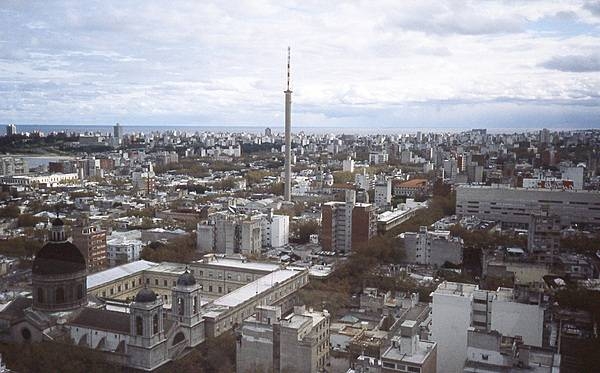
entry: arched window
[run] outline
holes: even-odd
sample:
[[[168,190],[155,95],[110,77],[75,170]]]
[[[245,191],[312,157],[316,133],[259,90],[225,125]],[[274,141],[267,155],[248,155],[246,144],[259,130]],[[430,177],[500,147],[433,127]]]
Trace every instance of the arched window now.
[[[37,299],[39,303],[44,303],[44,291],[41,287],[37,289]]]
[[[143,319],[141,316],[137,316],[136,319],[136,335],[143,335]]]
[[[154,314],[153,319],[153,334],[157,334],[158,333],[159,323],[158,314]]]
[[[180,297],[178,297],[177,300],[177,306],[178,314],[180,315],[184,315],[184,302],[182,298]]]
[[[83,286],[82,284],[78,284],[77,287],[77,299],[82,299],[83,297]]]
[[[59,304],[64,303],[65,299],[65,295],[64,288],[62,287],[58,287],[56,290],[55,296],[55,300],[57,304]]]
[[[196,296],[194,296],[193,301],[193,314],[196,314],[198,311],[198,297]]]

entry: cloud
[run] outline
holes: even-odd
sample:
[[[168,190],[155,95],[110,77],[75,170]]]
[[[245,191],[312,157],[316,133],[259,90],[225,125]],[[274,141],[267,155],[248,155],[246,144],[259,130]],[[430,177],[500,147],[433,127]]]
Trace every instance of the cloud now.
[[[600,1],[587,1],[583,6],[583,8],[587,10],[596,16],[600,16]]]
[[[9,1],[0,10],[0,90],[0,122],[101,123],[116,121],[134,123],[243,123],[279,125],[282,117],[286,46],[292,45],[292,87],[294,94],[295,124],[351,125],[374,119],[379,123],[394,123],[405,114],[416,120],[443,122],[443,116],[428,115],[423,111],[452,112],[457,121],[461,112],[477,112],[477,118],[495,114],[496,104],[513,111],[521,104],[537,109],[559,107],[574,118],[575,108],[586,107],[588,119],[598,112],[600,74],[565,74],[561,71],[587,70],[594,64],[584,58],[600,44],[598,21],[581,3],[547,1],[523,2],[438,1],[428,0],[410,1],[384,0],[346,3],[306,1],[292,5],[273,0],[226,2],[209,0],[201,2],[89,1],[85,7],[68,0],[57,0],[50,3]],[[423,108],[416,111],[407,109],[411,104]],[[563,61],[574,56],[577,63]],[[562,111],[547,109],[554,115]]]
[[[597,55],[576,55],[556,56],[547,61],[546,61],[541,64],[544,68],[567,72],[575,72],[579,73],[596,72],[600,71],[600,55],[596,54]]]

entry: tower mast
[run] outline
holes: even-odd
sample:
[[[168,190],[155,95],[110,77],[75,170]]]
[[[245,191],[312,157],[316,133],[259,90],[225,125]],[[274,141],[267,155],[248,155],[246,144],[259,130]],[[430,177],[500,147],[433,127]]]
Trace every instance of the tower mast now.
[[[285,175],[284,196],[284,200],[291,202],[291,96],[292,92],[290,89],[290,48],[288,45],[287,66],[287,88],[285,92]]]

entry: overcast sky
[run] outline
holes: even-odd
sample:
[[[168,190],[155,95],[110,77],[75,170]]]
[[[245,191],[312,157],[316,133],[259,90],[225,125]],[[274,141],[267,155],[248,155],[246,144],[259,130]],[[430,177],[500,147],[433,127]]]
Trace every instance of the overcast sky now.
[[[556,127],[600,127],[600,1],[376,1],[214,1],[2,1],[0,5],[0,123],[37,124],[210,124],[282,126],[287,45],[292,47],[293,126],[428,127],[498,127],[517,128]]]

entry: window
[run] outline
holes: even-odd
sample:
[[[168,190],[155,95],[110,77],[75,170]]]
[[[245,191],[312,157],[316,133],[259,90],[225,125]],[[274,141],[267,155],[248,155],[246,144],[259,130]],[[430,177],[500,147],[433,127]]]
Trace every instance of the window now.
[[[489,359],[489,355],[487,354],[482,354],[482,360],[488,361],[487,360]]]
[[[184,315],[184,302],[182,298],[180,297],[178,297],[177,300],[177,306],[178,314],[180,315]]]
[[[118,285],[117,287],[117,291],[120,292],[121,292],[121,285]]]
[[[213,290],[213,289],[212,285],[209,285],[209,292],[212,292]]]
[[[150,279],[148,277],[146,280],[146,284],[149,284],[150,283]]]
[[[383,367],[388,368],[395,369],[395,365],[394,363],[384,362],[383,363]]]
[[[110,295],[113,295],[114,294],[114,290],[112,287],[110,290]]]
[[[142,283],[142,278],[139,278],[138,281],[138,285],[141,285]],[[147,283],[149,282],[148,280]]]
[[[106,297],[106,291],[102,291],[102,297]]]
[[[44,293],[42,288],[38,288],[37,290],[38,302],[40,303],[44,303]]]
[[[421,371],[419,367],[415,367],[410,366],[406,367],[408,368],[408,372],[420,373],[420,371]]]
[[[83,297],[83,286],[82,284],[78,284],[77,289],[77,299],[82,299]]]
[[[193,314],[196,314],[198,311],[198,304],[197,300],[198,302],[197,296],[194,296],[193,301]]]
[[[158,286],[159,284],[159,280],[157,279],[155,279],[155,285]]]
[[[168,286],[168,281],[167,280],[163,280],[163,286],[166,287]]]
[[[218,293],[222,293],[222,288],[220,285],[218,288]]]
[[[143,320],[141,316],[137,316],[136,319],[136,335],[143,335]]]

